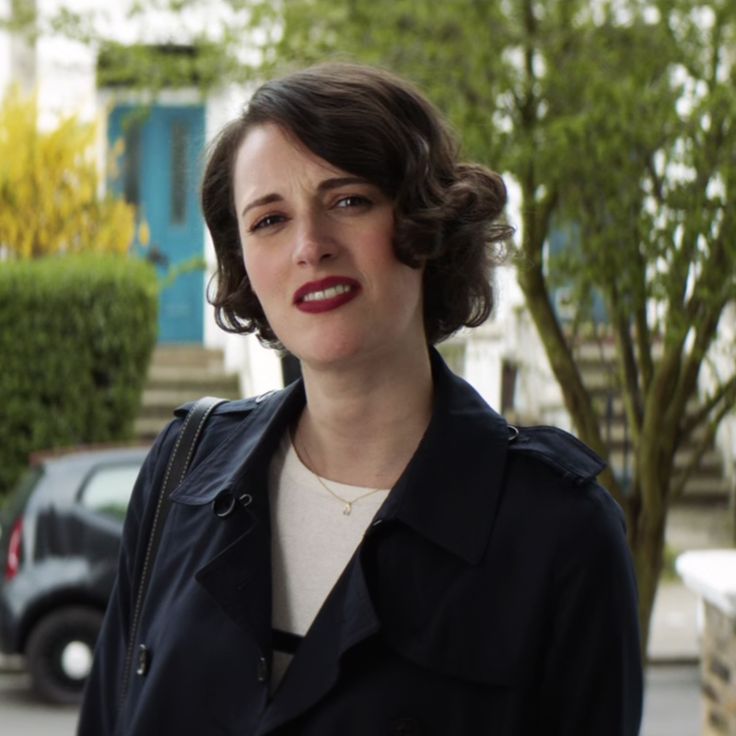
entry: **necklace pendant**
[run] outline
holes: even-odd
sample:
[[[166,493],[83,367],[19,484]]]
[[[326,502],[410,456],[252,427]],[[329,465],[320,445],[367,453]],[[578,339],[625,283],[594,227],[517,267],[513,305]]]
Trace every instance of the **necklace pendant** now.
[[[352,510],[352,503],[348,502],[346,502],[342,511],[343,515],[350,515]]]

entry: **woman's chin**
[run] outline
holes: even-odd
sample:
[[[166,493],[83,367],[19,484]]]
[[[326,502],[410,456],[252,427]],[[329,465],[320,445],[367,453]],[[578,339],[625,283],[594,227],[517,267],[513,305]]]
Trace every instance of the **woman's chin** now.
[[[358,363],[368,358],[371,352],[363,342],[352,339],[315,340],[307,344],[297,344],[293,346],[286,345],[290,351],[299,358],[303,365],[314,369],[343,368],[352,363]]]

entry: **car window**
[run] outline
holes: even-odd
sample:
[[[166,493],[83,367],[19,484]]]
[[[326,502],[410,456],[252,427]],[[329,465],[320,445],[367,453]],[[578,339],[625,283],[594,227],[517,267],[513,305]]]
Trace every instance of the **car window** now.
[[[140,468],[138,464],[105,465],[96,468],[88,479],[80,497],[80,501],[83,506],[97,512],[106,514],[122,520],[125,515],[132,490]]]
[[[15,519],[22,511],[33,489],[43,474],[43,469],[39,466],[30,466],[23,474],[12,491],[2,502],[0,509],[0,523],[3,525],[12,523]]]

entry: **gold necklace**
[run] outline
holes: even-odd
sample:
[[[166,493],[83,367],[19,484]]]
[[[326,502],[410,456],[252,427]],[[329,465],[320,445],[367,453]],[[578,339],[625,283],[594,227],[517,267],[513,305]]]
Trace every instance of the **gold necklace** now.
[[[343,504],[342,514],[347,516],[351,514],[353,505],[359,501],[374,494],[386,490],[379,488],[373,489],[361,495],[350,501],[339,495],[326,484],[324,479],[312,469],[313,473],[322,487],[334,498]],[[303,443],[300,448],[307,465],[310,469],[315,467]],[[296,443],[294,440],[294,448],[298,457],[300,453],[297,450]]]

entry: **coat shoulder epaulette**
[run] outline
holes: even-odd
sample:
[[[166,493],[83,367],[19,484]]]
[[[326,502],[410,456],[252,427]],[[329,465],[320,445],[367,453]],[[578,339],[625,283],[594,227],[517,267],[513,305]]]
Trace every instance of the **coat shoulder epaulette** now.
[[[548,426],[512,428],[512,436],[509,448],[512,453],[527,453],[561,472],[563,476],[579,483],[585,482],[593,479],[606,467],[606,463],[590,448],[571,434],[559,428]]]
[[[235,400],[227,400],[215,407],[212,413],[216,415],[233,414],[246,414],[252,411],[265,400],[278,393],[277,391],[270,391],[258,396]],[[189,401],[177,407],[174,411],[174,415],[178,417],[184,417],[194,405],[196,401]]]

